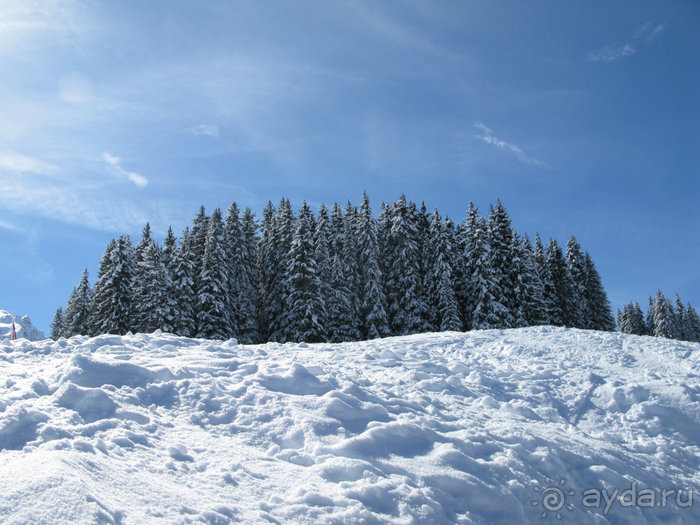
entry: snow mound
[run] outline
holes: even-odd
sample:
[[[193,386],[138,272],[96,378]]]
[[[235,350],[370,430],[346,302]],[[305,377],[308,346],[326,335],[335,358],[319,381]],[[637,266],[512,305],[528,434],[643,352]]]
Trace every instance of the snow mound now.
[[[547,327],[432,334],[342,344],[254,345],[180,338],[160,333],[40,341],[0,341],[0,523],[465,523],[494,524],[564,522],[609,524],[699,523],[700,511],[700,344],[610,333]]]
[[[28,315],[18,316],[14,318],[15,324],[15,328],[18,338],[24,338],[30,341],[39,341],[45,339],[46,337],[44,333],[35,327],[33,325]],[[0,339],[10,339],[12,334],[12,322],[13,318],[12,314],[4,310],[0,310]]]

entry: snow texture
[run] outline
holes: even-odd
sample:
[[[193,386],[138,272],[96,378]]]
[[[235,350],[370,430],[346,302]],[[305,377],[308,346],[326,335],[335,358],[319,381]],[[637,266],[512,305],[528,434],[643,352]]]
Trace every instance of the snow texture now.
[[[555,522],[613,524],[700,523],[700,344],[631,335],[548,327],[413,335],[353,343],[239,345],[234,341],[206,341],[163,334],[61,338],[57,341],[0,341],[0,522],[5,523],[465,523],[498,524]],[[680,503],[672,496],[664,507],[625,506],[617,499],[608,507],[584,507],[581,497],[586,489],[623,491],[632,487],[684,491]],[[561,489],[567,504],[553,511],[548,496]],[[693,506],[685,505],[690,489],[695,491]]]

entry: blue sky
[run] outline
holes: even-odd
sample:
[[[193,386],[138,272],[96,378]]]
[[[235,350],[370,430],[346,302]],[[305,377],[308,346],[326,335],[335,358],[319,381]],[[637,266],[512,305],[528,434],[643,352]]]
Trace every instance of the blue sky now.
[[[46,331],[57,306],[63,305],[86,265],[94,282],[100,254],[111,237],[127,232],[136,238],[147,220],[160,237],[170,224],[179,233],[201,206],[227,208],[232,200],[259,212],[267,201],[288,197],[295,205],[358,201],[366,189],[375,206],[404,194],[460,221],[470,199],[484,212],[500,197],[520,232],[565,241],[573,233],[594,258],[614,308],[631,300],[645,301],[659,288],[700,306],[699,180],[700,4],[692,1],[649,2],[557,1],[316,2],[46,1],[0,1],[0,242],[1,308],[29,315]]]

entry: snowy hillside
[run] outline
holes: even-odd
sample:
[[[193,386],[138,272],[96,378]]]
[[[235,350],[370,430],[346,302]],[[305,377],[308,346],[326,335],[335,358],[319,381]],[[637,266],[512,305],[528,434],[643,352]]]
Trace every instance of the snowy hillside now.
[[[43,332],[33,326],[28,315],[15,317],[15,327],[18,338],[24,338],[33,341],[39,341],[46,338]],[[10,339],[12,332],[12,315],[8,312],[0,309],[0,339]]]
[[[162,334],[31,341],[0,341],[0,523],[16,523],[454,523],[513,524],[559,522],[628,524],[700,523],[700,344],[574,329],[539,327],[514,330],[429,334],[344,344],[239,346],[234,343],[188,339]]]

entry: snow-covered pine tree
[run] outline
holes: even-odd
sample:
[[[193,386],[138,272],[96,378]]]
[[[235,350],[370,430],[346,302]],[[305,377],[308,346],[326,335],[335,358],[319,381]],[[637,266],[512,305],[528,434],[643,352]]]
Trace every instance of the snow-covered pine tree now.
[[[430,221],[428,238],[424,248],[431,255],[426,260],[426,267],[425,286],[429,300],[427,316],[431,331],[458,331],[462,329],[454,287],[452,272],[452,248],[448,231],[450,227],[448,218],[444,224],[436,208]]]
[[[173,262],[177,245],[177,241],[176,237],[173,232],[172,227],[169,227],[166,236],[163,241],[162,246],[162,259],[164,264],[169,272],[172,268]]]
[[[142,235],[140,241],[134,246],[132,255],[133,259],[135,265],[139,263],[142,259],[142,254],[145,249],[153,240],[151,234],[152,230],[148,221],[142,230]]]
[[[209,227],[210,218],[206,213],[205,207],[201,206],[199,212],[193,220],[192,228],[190,233],[191,237],[191,242],[190,249],[192,253],[192,260],[194,264],[193,275],[194,284],[193,285],[195,296],[197,296],[201,287],[200,278],[202,274],[204,257]],[[198,315],[196,310],[197,306],[195,300],[195,325],[197,322]],[[199,327],[196,326],[195,333],[199,331]]]
[[[468,312],[470,307],[469,286],[469,278],[467,260],[465,256],[466,251],[467,233],[466,223],[467,218],[462,224],[452,224],[448,232],[451,238],[450,243],[452,247],[452,252],[451,257],[453,273],[453,280],[460,322],[465,330],[469,329],[470,322]]]
[[[326,319],[325,305],[321,296],[321,282],[319,278],[315,259],[314,234],[315,227],[313,213],[305,201],[300,210],[288,257],[287,278],[289,285],[289,294],[287,298],[287,313],[286,320],[288,329],[284,336],[285,340],[295,341],[316,342],[326,341],[326,331],[322,323]]]
[[[556,291],[551,277],[548,270],[545,252],[540,236],[536,232],[535,241],[534,254],[535,266],[543,288],[543,299],[546,312],[547,324],[558,326],[563,325],[562,315],[557,303]]]
[[[511,222],[505,209],[498,199],[496,206],[491,206],[487,224],[487,231],[489,250],[489,264],[492,274],[491,284],[493,288],[489,292],[494,302],[490,308],[492,319],[491,328],[512,328],[515,324],[515,316],[517,309],[515,292],[516,288],[516,270],[513,265],[514,251]]]
[[[677,321],[672,303],[659,291],[653,301],[653,327],[650,327],[653,331],[654,336],[672,339],[678,339],[678,334]]]
[[[56,311],[50,329],[50,336],[53,340],[57,340],[62,336],[63,332],[63,323],[64,317],[63,312],[63,308],[59,307]]]
[[[695,309],[691,305],[689,301],[686,305],[686,314],[688,318],[688,324],[690,325],[694,339],[691,341],[700,342],[700,317]]]
[[[331,213],[330,221],[331,225],[330,229],[331,231],[329,239],[329,258],[332,259],[337,255],[342,257],[344,247],[345,231],[344,219],[342,209],[338,203],[334,203]]]
[[[576,297],[573,281],[570,274],[561,248],[555,239],[550,239],[546,249],[546,264],[548,274],[553,284],[555,301],[555,315],[550,316],[553,320],[558,316],[561,321],[561,325],[570,327],[574,325],[579,318],[579,306]]]
[[[573,291],[572,301],[578,306],[574,311],[574,315],[570,320],[571,326],[578,328],[593,328],[596,323],[593,318],[594,314],[595,305],[588,302],[589,292],[587,289],[587,282],[588,278],[586,270],[584,266],[584,258],[579,244],[575,237],[571,236],[567,242],[566,249],[566,255],[567,267],[571,276],[573,284]]]
[[[625,305],[621,311],[618,307],[616,316],[618,329],[621,333],[631,333],[630,311],[629,309],[630,305]]]
[[[363,322],[363,318],[361,310],[362,303],[361,290],[362,285],[360,272],[362,267],[358,261],[359,254],[358,217],[358,209],[348,201],[345,208],[345,213],[343,223],[343,238],[342,255],[343,273],[349,294],[348,297],[351,308],[351,331],[360,330]]]
[[[621,333],[625,333],[639,335],[645,335],[647,331],[644,321],[643,314],[638,303],[634,302],[623,306],[622,312],[618,309],[617,321],[618,319],[618,328]]]
[[[644,335],[648,334],[648,329],[645,323],[643,313],[637,301],[631,304],[630,312],[631,330],[630,333],[638,335]]]
[[[478,214],[478,209],[470,202],[466,226],[465,257],[467,261],[466,267],[469,272],[469,295],[470,299],[468,315],[469,323],[469,329],[490,329],[498,326],[505,314],[499,310],[505,308],[493,294],[498,291],[498,283],[491,264],[489,236],[485,219]]]
[[[422,283],[420,279],[420,242],[418,232],[417,213],[413,213],[416,205],[408,202],[403,194],[391,207],[390,212],[391,229],[387,241],[387,255],[388,270],[385,283],[385,292],[387,301],[389,325],[392,335],[405,335],[426,332],[429,328],[425,319],[427,308],[422,291]]]
[[[247,207],[242,214],[241,225],[243,237],[243,257],[239,262],[240,266],[239,293],[240,301],[238,311],[239,315],[237,336],[242,344],[256,343],[260,341],[258,329],[258,317],[257,306],[258,302],[257,263],[257,224],[253,212]]]
[[[241,279],[242,263],[247,256],[244,252],[243,237],[239,208],[236,202],[232,202],[228,210],[224,223],[223,247],[225,255],[224,262],[227,283],[225,288],[228,292],[223,299],[229,319],[229,326],[233,335],[240,339],[240,314],[239,310],[241,299],[240,293],[241,289],[240,284]]]
[[[516,301],[517,309],[516,326],[529,326],[542,325],[548,322],[547,310],[544,299],[544,288],[541,280],[537,272],[533,249],[526,235],[521,240],[514,227],[513,236],[515,246],[513,263],[516,270]]]
[[[232,334],[226,301],[228,294],[228,277],[226,267],[226,257],[224,233],[224,226],[220,210],[216,208],[209,220],[209,228],[207,234],[202,269],[199,280],[200,286],[197,295],[197,337],[211,339],[228,339]]]
[[[173,332],[174,328],[170,323],[175,305],[171,295],[172,283],[170,274],[164,262],[161,248],[151,239],[142,250],[140,260],[134,267],[134,304],[133,313],[135,321],[134,330],[145,333],[150,333],[156,330],[161,330],[165,332]]]
[[[126,236],[121,236],[116,240],[111,241],[105,251],[100,265],[97,279],[92,297],[89,325],[90,334],[95,335],[108,333],[122,335],[134,330],[132,313],[133,305],[133,250],[130,238]]]
[[[692,327],[689,322],[690,320],[685,306],[681,300],[679,294],[676,292],[674,307],[674,312],[677,324],[677,329],[678,339],[688,341],[694,341],[694,335]]]
[[[274,259],[273,231],[275,210],[271,202],[269,200],[262,213],[261,234],[258,240],[257,256],[258,288],[258,332],[262,343],[270,340],[272,317],[274,313],[274,307],[269,300],[270,294],[274,283],[275,273],[273,269]]]
[[[583,303],[586,309],[585,315],[587,322],[587,327],[595,330],[610,331],[615,330],[615,323],[608,298],[602,284],[600,276],[589,253],[585,252],[583,256]],[[635,312],[635,329],[638,330],[636,326],[637,321]]]
[[[345,268],[344,260],[345,232],[344,218],[340,207],[336,202],[331,213],[328,244],[329,261],[330,265],[329,280],[329,295],[325,301],[326,307],[326,326],[329,342],[338,342],[358,340],[360,336],[357,326],[358,319],[353,318],[353,307],[351,303],[351,293],[347,277],[344,272]]]
[[[289,262],[289,254],[293,236],[296,226],[294,215],[290,201],[286,199],[282,199],[273,217],[272,225],[270,273],[271,277],[270,281],[271,285],[267,298],[265,318],[269,319],[270,327],[269,341],[286,342],[289,328],[287,307],[290,291],[287,270]]]
[[[322,203],[319,208],[317,217],[315,223],[315,229],[313,233],[314,259],[316,267],[316,271],[319,281],[319,289],[318,294],[324,305],[324,318],[319,319],[319,323],[324,329],[327,340],[333,339],[332,323],[328,316],[328,307],[332,297],[331,278],[332,262],[330,258],[330,248],[331,224],[327,207]]]
[[[646,325],[649,335],[655,335],[654,330],[655,330],[654,307],[654,298],[651,296],[649,296]]]
[[[356,217],[357,268],[360,270],[357,288],[359,292],[358,305],[360,328],[363,339],[373,339],[386,336],[389,332],[386,305],[386,298],[384,293],[382,273],[380,267],[380,249],[377,234],[377,224],[373,217],[369,197],[363,191],[362,203]],[[357,330],[353,325],[353,331]]]
[[[73,290],[66,306],[64,320],[64,337],[71,337],[75,335],[88,335],[88,321],[90,310],[91,290],[88,279],[88,271],[85,269],[77,286]]]
[[[186,337],[196,337],[196,322],[195,317],[196,297],[194,285],[195,255],[192,245],[192,237],[189,228],[185,228],[174,255],[171,271],[172,287],[172,295],[174,299],[173,322],[173,329],[175,334]]]

